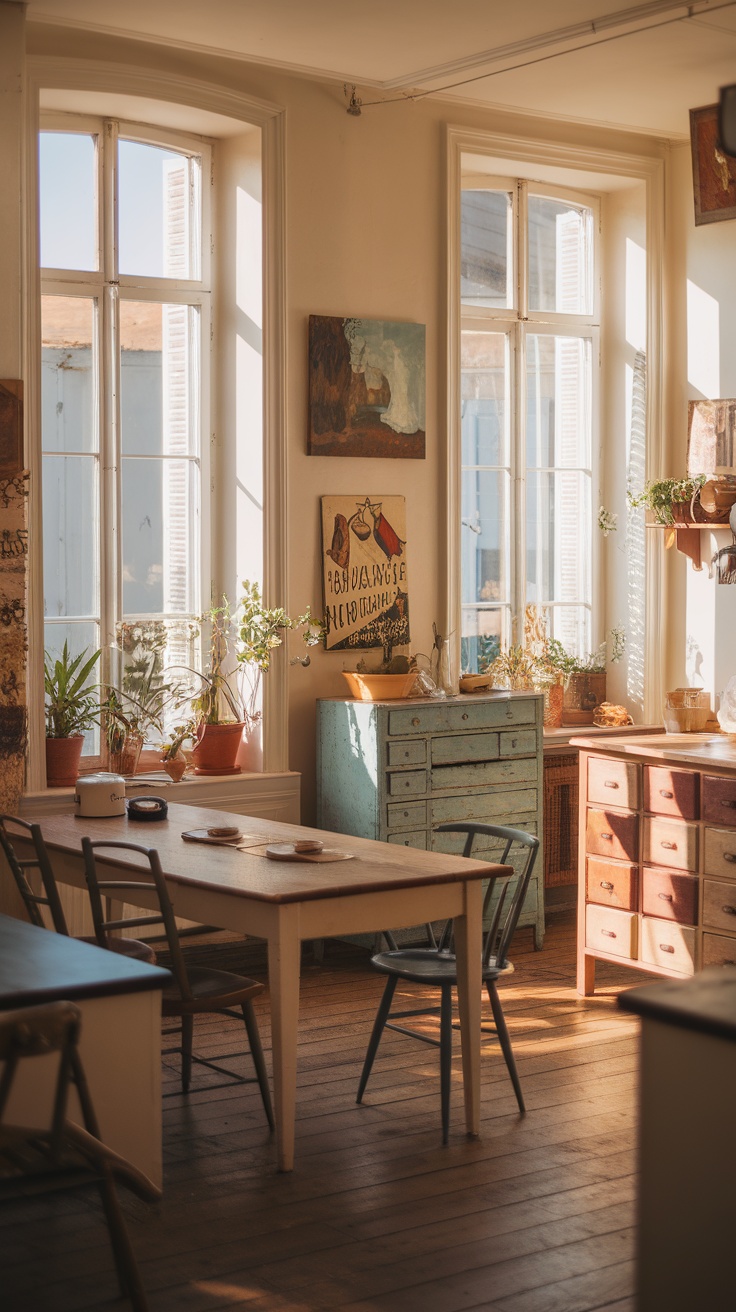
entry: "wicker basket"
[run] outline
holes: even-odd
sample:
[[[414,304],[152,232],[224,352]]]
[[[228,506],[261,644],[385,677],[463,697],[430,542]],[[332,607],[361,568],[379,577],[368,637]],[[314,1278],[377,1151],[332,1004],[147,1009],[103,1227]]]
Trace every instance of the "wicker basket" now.
[[[547,756],[544,760],[544,887],[575,884],[577,880],[578,839],[578,755],[576,752]]]

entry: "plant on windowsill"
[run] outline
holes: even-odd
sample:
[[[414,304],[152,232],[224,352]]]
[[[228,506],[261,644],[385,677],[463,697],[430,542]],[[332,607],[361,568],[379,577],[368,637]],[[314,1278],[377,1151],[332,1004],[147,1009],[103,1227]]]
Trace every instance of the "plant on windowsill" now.
[[[46,764],[47,784],[50,788],[74,785],[78,776],[85,731],[99,724],[100,711],[97,685],[90,685],[89,679],[100,656],[100,649],[89,655],[86,648],[72,659],[66,640],[59,658],[54,659],[49,652],[44,652],[44,677],[46,732]]]
[[[179,694],[179,685],[166,680],[163,665],[163,655],[167,640],[167,629],[163,622],[155,621],[151,623],[123,624],[118,629],[122,649],[123,667],[118,686],[114,684],[103,685],[102,718],[108,753],[108,769],[123,775],[135,774],[144,744],[154,730],[160,736],[164,731],[164,718],[167,707],[174,704]]]
[[[188,766],[188,761],[181,751],[184,742],[189,739],[194,740],[198,728],[192,719],[185,723],[174,726],[169,732],[169,740],[161,744],[161,760],[164,770],[175,783],[180,781]]]
[[[557,639],[547,639],[537,659],[538,668],[544,672],[557,675],[564,686],[561,723],[568,726],[592,724],[596,709],[606,700],[606,662],[616,663],[622,658],[625,646],[626,636],[623,627],[616,626],[611,629],[608,642],[604,642],[593,652],[580,657],[568,652]]]

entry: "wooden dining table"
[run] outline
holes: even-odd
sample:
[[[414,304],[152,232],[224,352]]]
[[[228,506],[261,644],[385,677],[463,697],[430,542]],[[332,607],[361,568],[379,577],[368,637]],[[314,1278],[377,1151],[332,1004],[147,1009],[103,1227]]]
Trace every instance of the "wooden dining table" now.
[[[177,917],[266,939],[272,1027],[273,1075],[278,1169],[290,1172],[294,1163],[300,961],[302,941],[417,925],[447,918],[454,918],[466,1130],[471,1137],[479,1134],[480,1102],[482,880],[509,873],[505,867],[479,860],[401,846],[198,807],[169,804],[167,818],[154,822],[134,821],[127,816],[81,819],[72,814],[44,817],[40,823],[59,881],[84,888],[81,837],[129,841],[157,849]],[[266,855],[266,846],[314,838],[345,859],[330,861],[273,860]],[[183,840],[183,832],[237,825],[242,835],[237,846]],[[134,867],[140,859],[133,853],[97,856],[105,871]],[[135,894],[141,907],[155,907],[154,894]]]

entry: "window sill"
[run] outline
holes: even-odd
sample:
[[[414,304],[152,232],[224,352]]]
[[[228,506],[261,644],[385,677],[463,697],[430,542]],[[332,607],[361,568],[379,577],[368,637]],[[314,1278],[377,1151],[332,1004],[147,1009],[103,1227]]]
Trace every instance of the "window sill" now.
[[[249,815],[289,823],[300,824],[300,774],[293,771],[187,778],[176,784],[164,777],[146,780],[144,775],[127,782],[126,795],[139,796],[144,792],[160,794],[168,801],[201,807],[209,807],[235,814]],[[68,813],[72,809],[75,792],[73,787],[47,789],[25,793],[19,811],[25,819],[34,820],[48,815]]]

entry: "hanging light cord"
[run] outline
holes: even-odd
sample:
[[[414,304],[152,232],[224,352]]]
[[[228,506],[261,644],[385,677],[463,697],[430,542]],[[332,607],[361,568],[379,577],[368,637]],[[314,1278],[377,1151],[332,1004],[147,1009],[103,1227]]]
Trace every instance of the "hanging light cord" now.
[[[592,41],[587,41],[562,51],[555,51],[537,56],[503,68],[493,70],[438,87],[421,91],[404,93],[400,95],[372,101],[364,101],[357,96],[355,84],[344,84],[345,95],[348,100],[347,112],[352,116],[360,116],[362,108],[371,107],[409,101],[414,101],[507,73],[529,67],[570,54],[597,47],[622,39],[714,13],[734,7],[736,0],[723,0],[720,4],[696,11],[694,4],[688,5],[688,12],[652,23],[633,31],[617,33]],[[590,22],[591,34],[597,35],[596,19]]]

